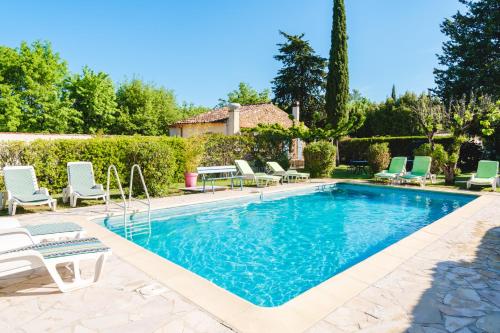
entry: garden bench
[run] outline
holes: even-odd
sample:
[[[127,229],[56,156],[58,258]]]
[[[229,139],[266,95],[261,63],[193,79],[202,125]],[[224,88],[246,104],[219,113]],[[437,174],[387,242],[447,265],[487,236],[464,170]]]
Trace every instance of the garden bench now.
[[[243,178],[241,175],[237,175],[238,171],[235,165],[229,166],[222,166],[200,167],[197,168],[197,172],[202,178],[203,183],[202,190],[204,193],[206,190],[206,182],[209,181],[211,182],[212,192],[215,193],[215,181],[218,180],[229,179],[231,182],[231,189],[235,188],[234,187],[234,180],[239,178],[240,184],[240,189],[243,190]]]

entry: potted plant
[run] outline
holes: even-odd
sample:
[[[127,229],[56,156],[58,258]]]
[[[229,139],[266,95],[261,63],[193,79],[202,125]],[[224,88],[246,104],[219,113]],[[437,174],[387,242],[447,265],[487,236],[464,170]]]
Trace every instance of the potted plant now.
[[[185,186],[188,188],[192,187],[196,187],[198,174],[196,172],[199,165],[203,156],[204,148],[202,139],[192,138],[187,140],[186,139],[184,157],[185,155],[185,174],[184,172],[185,180]]]

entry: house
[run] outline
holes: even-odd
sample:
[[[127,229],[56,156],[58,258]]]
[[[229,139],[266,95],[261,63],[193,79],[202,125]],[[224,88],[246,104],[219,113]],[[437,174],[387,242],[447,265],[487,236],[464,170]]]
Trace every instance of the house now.
[[[235,103],[225,107],[217,109],[189,118],[179,121],[172,125],[169,129],[170,136],[179,136],[184,138],[207,133],[217,133],[229,135],[239,133],[241,128],[253,128],[260,124],[279,124],[287,129],[292,126],[293,122],[287,113],[276,106],[270,103],[247,105],[241,106]]]

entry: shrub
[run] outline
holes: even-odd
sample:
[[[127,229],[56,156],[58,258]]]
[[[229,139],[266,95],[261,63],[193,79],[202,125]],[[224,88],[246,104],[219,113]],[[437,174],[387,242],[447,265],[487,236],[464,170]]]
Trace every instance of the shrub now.
[[[0,144],[0,167],[9,164],[28,164],[34,166],[40,186],[46,187],[53,193],[60,193],[67,183],[66,163],[70,161],[89,161],[93,163],[96,182],[105,184],[109,165],[114,164],[116,167],[124,187],[129,185],[130,169],[133,164],[139,164],[143,170],[145,181],[152,196],[160,196],[167,193],[169,184],[181,181],[185,167],[185,160],[182,155],[185,148],[185,140],[180,138],[131,136],[133,137],[98,137],[86,140],[39,140],[29,143],[9,142]],[[113,187],[117,186],[112,182]]]
[[[441,173],[448,160],[448,154],[444,148],[441,144],[435,144],[433,153],[431,150],[431,146],[427,143],[422,145],[416,149],[415,148],[414,155],[417,156],[430,156],[432,159],[431,169],[431,173],[436,174]]]
[[[390,162],[390,152],[388,143],[378,143],[370,145],[368,148],[367,155],[368,166],[369,165],[373,173],[377,173],[386,168],[387,168]]]
[[[371,144],[387,142],[390,150],[393,156],[404,156],[411,157],[415,149],[427,142],[427,138],[423,136],[411,136],[407,137],[381,137],[359,138],[352,138],[339,141],[339,154],[342,162],[347,162],[351,160],[366,160],[367,158],[368,148]],[[446,136],[435,137],[435,142],[443,145],[447,150],[452,142],[452,137]]]
[[[326,177],[330,176],[335,166],[335,162],[336,150],[335,146],[329,142],[325,141],[319,141],[310,143],[305,147],[303,152],[305,161],[305,169],[310,172],[312,177]]]
[[[200,164],[204,155],[205,141],[203,137],[193,137],[186,141],[184,150],[185,166],[185,172],[196,172],[197,168]]]
[[[205,136],[204,144],[205,152],[202,159],[201,164],[205,166],[232,165],[236,159],[252,160],[252,156],[254,144],[254,140],[252,136],[246,135],[231,135],[231,136],[219,134],[211,134]]]

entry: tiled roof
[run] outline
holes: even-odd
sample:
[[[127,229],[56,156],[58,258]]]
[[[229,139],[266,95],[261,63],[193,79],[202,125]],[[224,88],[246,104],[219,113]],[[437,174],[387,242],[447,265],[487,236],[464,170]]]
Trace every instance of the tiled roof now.
[[[251,128],[255,127],[259,124],[273,124],[277,123],[286,128],[291,127],[293,123],[288,114],[276,106],[270,103],[266,103],[262,104],[244,105],[240,107],[240,128]],[[229,117],[229,107],[222,107],[224,108],[217,109],[189,118],[180,121],[174,124],[174,126],[179,127],[185,124],[207,123],[222,122],[226,122]]]

